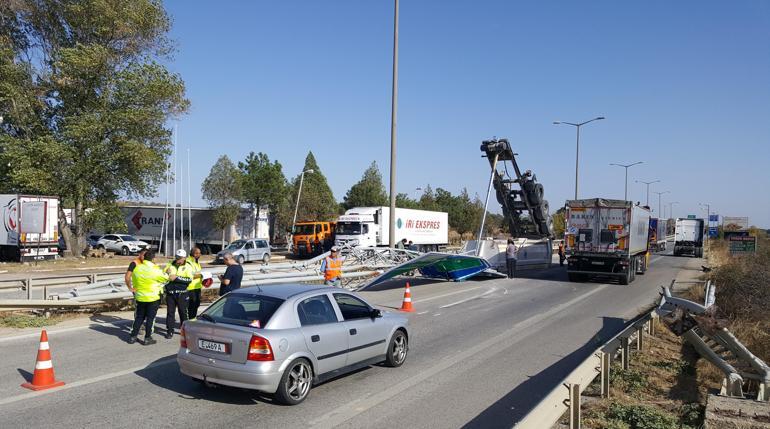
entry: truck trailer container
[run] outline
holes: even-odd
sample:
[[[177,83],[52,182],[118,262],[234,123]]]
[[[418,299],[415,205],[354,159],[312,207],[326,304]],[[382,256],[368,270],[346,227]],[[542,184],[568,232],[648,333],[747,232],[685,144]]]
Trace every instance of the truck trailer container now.
[[[692,255],[699,258],[703,256],[704,219],[681,218],[676,220],[675,233],[674,256],[687,255]]]
[[[170,250],[180,248],[184,236],[184,248],[190,247],[189,238],[191,234],[193,242],[206,254],[215,253],[223,249],[225,244],[235,240],[248,238],[269,239],[269,233],[268,212],[266,208],[255,210],[241,208],[236,222],[225,229],[223,238],[223,230],[214,226],[213,216],[215,210],[208,208],[177,208],[176,219],[176,245],[172,242],[174,235],[173,208],[167,209],[163,206],[137,205],[124,205],[119,208],[123,214],[128,234],[149,243],[155,248],[164,250],[167,242]]]
[[[344,245],[368,247],[389,247],[389,207],[358,207],[347,210],[345,214],[339,217],[336,224],[336,245],[340,246]],[[396,208],[395,235],[396,242],[403,240],[412,241],[418,251],[437,251],[442,247],[448,244],[448,213],[442,212]]]
[[[59,202],[58,197],[11,194],[2,194],[0,198],[0,206],[3,218],[3,227],[0,231],[0,259],[8,261],[23,261],[53,259],[57,257],[59,249],[58,244],[59,235],[58,226],[58,208]]]
[[[667,219],[650,218],[649,239],[649,247],[651,251],[660,252],[666,250],[667,244],[666,236],[667,228]]]
[[[650,211],[629,201],[595,198],[566,201],[565,252],[568,258],[568,274],[570,281],[583,281],[592,276],[608,276],[616,278],[624,285],[632,282],[637,274],[643,274],[647,268],[647,257],[649,242]]]

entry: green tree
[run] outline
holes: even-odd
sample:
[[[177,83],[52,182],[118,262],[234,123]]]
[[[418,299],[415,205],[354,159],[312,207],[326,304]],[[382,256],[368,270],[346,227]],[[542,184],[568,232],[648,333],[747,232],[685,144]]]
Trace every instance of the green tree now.
[[[400,208],[417,209],[421,209],[420,202],[411,198],[405,193],[398,193],[396,196],[396,206]],[[389,204],[389,200],[388,202],[385,206]]]
[[[366,169],[360,181],[352,186],[345,195],[343,203],[343,207],[346,209],[357,207],[383,206],[389,204],[389,199],[382,181],[382,176],[374,160],[370,166]]]
[[[439,209],[438,205],[437,205],[435,197],[434,192],[430,185],[427,185],[423,192],[423,193],[419,200],[420,209],[424,210],[435,211]]]
[[[560,239],[564,238],[566,223],[565,218],[566,210],[563,206],[555,212],[551,217],[553,228],[554,239]]]
[[[330,220],[336,217],[339,213],[339,207],[329,186],[326,178],[321,171],[311,150],[307,155],[304,166],[303,171],[306,171],[298,208],[298,213],[297,220]],[[292,180],[292,203],[296,203],[300,184],[300,174]]]
[[[213,217],[214,226],[219,229],[222,229],[222,239],[223,245],[225,240],[225,229],[236,221],[239,213],[242,194],[241,180],[242,176],[239,171],[227,155],[222,155],[212,167],[209,174],[202,184],[202,196],[215,211]]]
[[[86,209],[105,210],[107,216],[119,197],[153,196],[165,176],[170,146],[169,118],[184,113],[189,107],[183,81],[163,65],[173,51],[173,45],[167,36],[172,23],[159,0],[118,1],[114,0],[17,0],[0,4],[0,114],[5,118],[0,130],[0,179],[4,191],[50,194],[61,197],[59,229],[69,249],[78,254],[84,246],[88,217]],[[62,212],[64,205],[74,207],[74,238]]]
[[[242,175],[242,184],[243,200],[250,205],[252,209],[267,206],[270,212],[270,238],[274,237],[278,220],[286,218],[280,212],[288,209],[287,199],[288,183],[283,173],[281,164],[277,161],[271,162],[266,154],[251,152],[243,162],[239,162],[238,167]]]

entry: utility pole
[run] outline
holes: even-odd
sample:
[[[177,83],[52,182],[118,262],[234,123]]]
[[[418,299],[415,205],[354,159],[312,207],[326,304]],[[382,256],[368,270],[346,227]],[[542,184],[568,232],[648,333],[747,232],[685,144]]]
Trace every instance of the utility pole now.
[[[578,200],[578,185],[579,157],[579,151],[580,131],[580,127],[594,121],[606,119],[602,116],[601,116],[579,123],[575,123],[560,121],[554,121],[553,124],[558,125],[562,124],[576,127],[576,148],[575,171],[575,194],[574,198]]]
[[[673,204],[677,204],[680,202],[676,201],[673,201],[668,203],[669,205],[669,216],[670,218],[674,218],[673,213]]]
[[[652,192],[658,195],[659,205],[658,203],[659,208],[658,213],[659,217],[661,214],[661,197],[663,194],[670,193],[670,191],[665,191],[661,192]]]
[[[659,183],[660,181],[661,180],[648,181],[650,182],[637,180],[634,182],[638,183],[642,183],[646,184],[646,206],[649,207],[649,192],[650,194],[649,187],[650,185],[655,183]]]
[[[705,225],[706,223],[706,233],[707,249],[710,253],[710,234],[708,234],[710,227],[710,203],[699,203],[699,205],[706,208],[707,213],[706,220]]]
[[[394,0],[394,29],[393,33],[394,41],[393,45],[392,80],[391,121],[391,147],[390,170],[390,196],[389,219],[389,248],[395,248],[396,202],[396,147],[397,125],[397,110],[398,88],[398,40],[399,6],[399,0]]]
[[[633,166],[638,165],[643,163],[643,161],[639,161],[631,164],[623,164],[611,163],[608,165],[623,167],[625,170],[625,182],[624,201],[628,201],[627,195],[628,175],[628,168],[632,167]]]

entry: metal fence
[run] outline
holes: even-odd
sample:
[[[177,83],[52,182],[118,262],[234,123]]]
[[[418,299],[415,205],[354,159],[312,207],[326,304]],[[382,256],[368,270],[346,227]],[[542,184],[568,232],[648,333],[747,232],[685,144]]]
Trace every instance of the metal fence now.
[[[574,370],[567,376],[534,408],[515,425],[514,429],[543,429],[553,427],[564,414],[568,412],[570,429],[580,429],[581,415],[581,396],[584,391],[596,378],[600,376],[600,389],[602,399],[610,396],[610,374],[612,361],[618,356],[621,361],[621,365],[624,370],[629,369],[632,348],[641,351],[644,347],[644,332],[653,337],[655,333],[655,328],[657,317],[654,309],[633,321],[622,331],[598,348]]]

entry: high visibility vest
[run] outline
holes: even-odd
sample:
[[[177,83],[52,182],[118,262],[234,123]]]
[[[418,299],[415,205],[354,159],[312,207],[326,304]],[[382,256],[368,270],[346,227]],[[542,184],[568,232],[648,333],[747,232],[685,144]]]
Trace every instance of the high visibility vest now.
[[[341,269],[343,261],[341,258],[335,258],[325,257],[325,266],[324,279],[328,281],[333,280],[341,276]]]
[[[200,264],[193,256],[189,256],[186,261],[193,271],[193,275],[201,272],[202,268]],[[192,282],[188,287],[187,290],[194,290],[202,288],[202,278],[195,278]]]
[[[164,285],[169,280],[167,275],[165,275],[160,267],[150,261],[144,261],[143,263],[136,266],[132,273],[132,284],[136,291],[135,296],[136,301],[141,302],[153,302],[160,299],[160,295]]]

